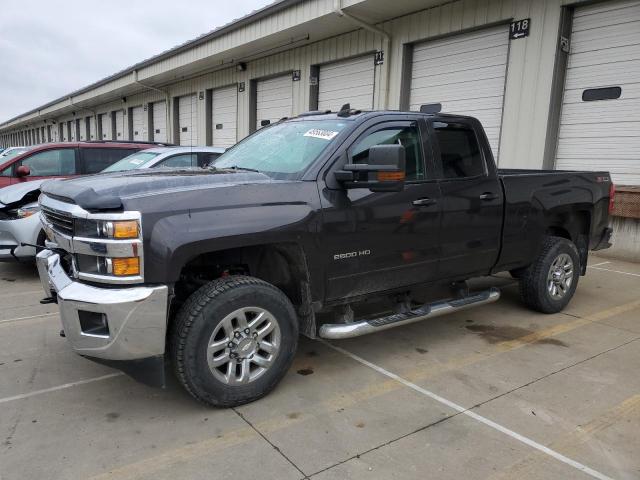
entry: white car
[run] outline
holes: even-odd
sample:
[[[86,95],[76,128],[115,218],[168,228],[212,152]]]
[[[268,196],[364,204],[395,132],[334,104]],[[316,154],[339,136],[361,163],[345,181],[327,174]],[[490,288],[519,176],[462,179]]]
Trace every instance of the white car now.
[[[35,247],[27,246],[21,244],[44,245],[45,235],[39,220],[39,209],[37,201],[42,183],[55,180],[36,180],[17,184],[0,189],[0,261],[32,260],[37,252]],[[104,173],[131,170],[163,167],[168,168],[184,168],[203,167],[208,165],[218,158],[226,149],[215,147],[159,147],[137,152],[122,159],[101,172]]]
[[[216,160],[221,154],[225,152],[225,148],[215,147],[158,147],[137,152],[124,158],[102,171],[102,173],[123,171],[137,169],[155,168],[159,167],[176,168],[204,167]]]

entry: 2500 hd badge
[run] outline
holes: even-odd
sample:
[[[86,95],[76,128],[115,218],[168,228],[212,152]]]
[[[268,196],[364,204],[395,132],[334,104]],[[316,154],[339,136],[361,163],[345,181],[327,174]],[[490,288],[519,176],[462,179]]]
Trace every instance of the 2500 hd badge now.
[[[339,260],[353,258],[361,256],[366,256],[371,254],[371,251],[368,249],[364,250],[344,253],[335,254],[333,257],[334,261]]]

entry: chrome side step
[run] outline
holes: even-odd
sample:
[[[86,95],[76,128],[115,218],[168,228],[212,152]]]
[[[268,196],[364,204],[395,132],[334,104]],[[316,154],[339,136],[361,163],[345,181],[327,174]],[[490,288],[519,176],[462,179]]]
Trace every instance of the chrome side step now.
[[[500,290],[492,286],[492,288],[460,299],[445,300],[423,305],[406,313],[397,313],[382,317],[350,323],[332,324],[325,324],[320,327],[319,336],[325,339],[345,339],[364,335],[385,330],[439,316],[494,302],[500,298]]]

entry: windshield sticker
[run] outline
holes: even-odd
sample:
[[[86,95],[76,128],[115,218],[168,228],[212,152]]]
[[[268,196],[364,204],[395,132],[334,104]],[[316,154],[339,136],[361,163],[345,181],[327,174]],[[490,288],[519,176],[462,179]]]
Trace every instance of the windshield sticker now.
[[[131,160],[130,163],[135,165],[139,165],[145,162],[143,161],[145,160],[136,159],[135,160]]]
[[[339,132],[335,131],[326,130],[320,129],[310,129],[302,136],[317,138],[329,141],[333,139]]]

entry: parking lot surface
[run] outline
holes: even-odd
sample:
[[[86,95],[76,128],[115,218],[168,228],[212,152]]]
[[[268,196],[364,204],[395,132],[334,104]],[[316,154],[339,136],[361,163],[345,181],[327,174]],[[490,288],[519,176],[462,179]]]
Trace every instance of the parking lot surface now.
[[[523,479],[640,478],[640,265],[593,257],[570,306],[561,314],[545,315],[526,310],[518,300],[517,284],[508,277],[481,279],[476,283],[501,285],[504,297],[497,303],[356,339],[329,343],[302,339],[293,368],[274,393],[259,401],[236,409],[209,409],[192,400],[174,381],[164,390],[148,388],[117,372],[73,354],[59,334],[60,326],[56,305],[39,305],[42,292],[33,267],[0,263],[0,479],[224,479],[228,478],[329,479]]]

